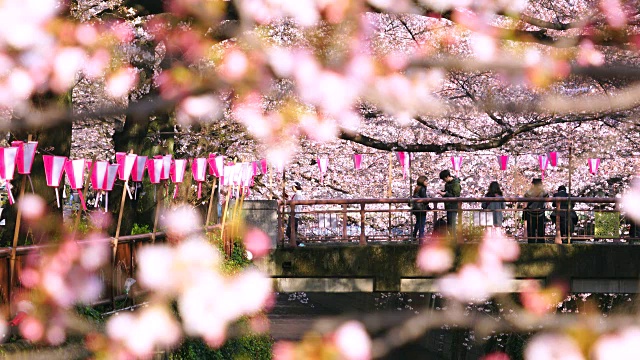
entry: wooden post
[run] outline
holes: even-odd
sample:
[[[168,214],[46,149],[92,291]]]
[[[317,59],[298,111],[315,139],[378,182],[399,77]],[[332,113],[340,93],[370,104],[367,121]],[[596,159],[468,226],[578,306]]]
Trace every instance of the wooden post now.
[[[124,181],[120,205],[117,226],[116,231],[113,242],[112,247],[113,245],[113,253],[112,260],[115,262],[116,253],[117,249],[118,241],[120,233],[123,213],[123,208],[125,203],[127,190],[126,189],[128,185],[128,181]],[[154,231],[155,233],[155,228]]]
[[[209,225],[211,217],[212,210],[214,201],[214,195],[217,188],[218,178],[215,178],[213,183],[212,185],[210,197],[206,219],[205,225]]]
[[[556,201],[556,205],[555,208],[556,212],[555,221],[555,228],[556,232],[554,240],[555,244],[562,244],[561,230],[560,219],[560,212],[561,210],[560,201]]]
[[[289,224],[288,224],[290,232],[289,241],[289,246],[294,247],[296,247],[297,228],[295,222],[295,204],[290,204],[291,212],[289,216]]]
[[[232,187],[230,185],[227,191],[227,195],[224,208],[223,210],[223,214],[221,226],[221,240],[224,244],[224,235],[226,218],[229,200],[230,200],[231,191]]]
[[[366,221],[365,212],[365,204],[361,204],[360,214],[361,216],[361,231],[359,243],[361,245],[366,245],[367,243],[365,232],[365,219]]]
[[[12,244],[10,262],[10,279],[8,291],[8,303],[11,304],[11,294],[13,286],[15,275],[15,270],[16,254],[19,235],[20,226],[21,222],[21,208],[19,204],[23,200],[26,184],[26,179],[28,175],[24,174],[22,178],[20,193],[17,204],[18,204],[14,234]],[[29,133],[27,141],[31,141],[33,136]]]
[[[568,191],[568,195],[571,196],[572,186],[572,170],[573,172],[572,163],[572,143],[570,143],[569,148],[569,172]],[[570,198],[569,197],[568,203],[568,216],[567,221],[572,221],[571,217],[571,213],[570,208],[571,210],[572,206]],[[567,235],[567,243],[571,245],[571,232],[569,231]],[[568,228],[571,229],[571,227]]]
[[[342,222],[343,220],[342,229],[342,234],[343,242],[347,242],[348,240],[347,221],[348,223],[347,208],[347,204],[342,204]]]
[[[95,162],[95,157],[93,157],[91,161],[92,166],[90,166],[88,175],[84,180],[83,189],[81,190],[83,194],[82,198],[86,201],[87,197],[87,190],[89,182],[90,177],[91,179],[92,173],[93,165]],[[77,214],[73,230],[74,238],[75,240],[75,236],[80,223],[82,212],[82,208],[81,206],[78,210],[78,214]],[[83,170],[83,175],[84,173],[84,168]]]
[[[462,232],[462,203],[460,200],[457,204],[457,224],[453,224],[454,231],[456,235],[458,243],[463,245],[464,241],[464,240]]]
[[[154,215],[154,224],[153,226],[151,240],[152,244],[155,243],[156,237],[157,225],[158,225],[160,209],[160,196],[161,190],[160,192],[160,187],[156,186],[155,185],[156,199],[156,211]]]
[[[389,169],[388,167],[388,183],[387,198],[391,198],[392,194],[392,157],[393,155],[390,151],[388,154]]]

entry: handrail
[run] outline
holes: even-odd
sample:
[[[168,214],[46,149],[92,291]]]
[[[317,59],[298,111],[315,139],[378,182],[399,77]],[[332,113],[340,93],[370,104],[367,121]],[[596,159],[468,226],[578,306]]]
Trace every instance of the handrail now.
[[[512,203],[525,202],[546,202],[569,201],[573,203],[603,203],[605,204],[616,203],[620,200],[616,198],[590,197],[449,197],[445,198],[439,197],[431,198],[385,198],[387,199],[373,198],[345,199],[320,199],[292,200],[286,201],[286,205],[294,206],[297,205],[329,205],[333,204],[337,205],[348,204],[383,204],[394,203],[407,204],[410,202],[450,203],[497,202],[508,202]],[[280,200],[278,204],[282,205],[284,203]]]

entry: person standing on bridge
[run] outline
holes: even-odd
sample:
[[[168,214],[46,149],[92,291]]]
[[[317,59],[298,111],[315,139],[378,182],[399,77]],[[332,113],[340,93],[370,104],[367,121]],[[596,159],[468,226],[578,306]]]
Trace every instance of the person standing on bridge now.
[[[431,210],[428,202],[415,202],[411,201],[411,211],[412,215],[416,217],[416,219],[412,234],[414,239],[418,236],[420,244],[424,236],[424,232],[425,228],[427,210]],[[412,200],[417,199],[423,199],[428,197],[426,189],[427,176],[419,176],[416,182],[416,186],[412,194]]]
[[[301,215],[302,207],[301,205],[296,205],[294,211],[295,209],[295,216],[289,216],[289,219],[285,233],[288,239],[292,238],[291,237],[292,231],[297,235],[297,231]],[[292,187],[295,193],[290,199],[290,201],[297,200],[305,200],[303,193],[303,188],[301,184],[296,181]],[[299,246],[304,246],[300,240],[296,240],[296,244]]]
[[[546,203],[541,201],[528,201],[523,213],[523,218],[526,222],[528,243],[545,243],[544,235],[545,237],[545,215]],[[532,179],[532,184],[530,188],[524,195],[525,198],[541,198],[548,197],[548,194],[544,188],[542,183],[542,179],[538,178]]]
[[[481,208],[486,210],[490,210],[492,214],[493,227],[498,228],[502,228],[503,218],[503,212],[505,208],[505,201],[496,201],[494,202],[482,202]],[[498,197],[502,198],[503,194],[499,184],[497,181],[492,181],[489,186],[487,193],[486,192],[485,197]]]
[[[443,197],[460,197],[461,191],[460,179],[452,176],[449,170],[442,170],[439,175],[440,179],[445,182],[444,191],[440,191],[439,194]],[[457,204],[452,202],[446,202],[444,205],[447,212],[447,225],[451,236],[455,236],[456,232],[457,210]]]

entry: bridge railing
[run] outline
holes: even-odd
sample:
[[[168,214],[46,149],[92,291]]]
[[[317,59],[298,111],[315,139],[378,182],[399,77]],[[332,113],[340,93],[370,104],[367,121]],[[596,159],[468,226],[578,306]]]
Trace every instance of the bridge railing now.
[[[278,219],[278,243],[282,246],[294,246],[299,243],[367,244],[373,242],[419,242],[412,235],[415,218],[412,213],[409,201],[430,203],[431,210],[426,210],[425,234],[430,234],[444,226],[447,211],[457,212],[456,236],[459,242],[476,241],[486,228],[494,227],[492,211],[503,213],[502,230],[520,241],[569,243],[573,241],[616,242],[630,242],[640,239],[640,229],[620,211],[616,198],[593,198],[579,197],[557,198],[528,198],[520,197],[490,198],[479,197],[475,198],[439,198],[417,199],[400,198],[382,199],[323,199],[290,201],[279,204]],[[546,204],[544,211],[544,236],[527,236],[527,217],[531,210],[525,208],[528,202],[542,202]],[[482,202],[505,202],[505,208],[501,210],[486,210],[481,207]],[[291,217],[298,217],[296,229],[293,221],[287,221]],[[445,210],[445,204],[455,204],[446,206],[453,209]]]

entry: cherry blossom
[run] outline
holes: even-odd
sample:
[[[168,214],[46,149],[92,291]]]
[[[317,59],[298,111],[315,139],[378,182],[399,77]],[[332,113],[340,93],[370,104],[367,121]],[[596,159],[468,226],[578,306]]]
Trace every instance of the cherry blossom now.
[[[591,355],[594,360],[616,359],[629,358],[636,356],[640,350],[640,343],[639,339],[640,333],[640,329],[636,326],[630,326],[613,333],[602,336],[594,343]]]
[[[454,258],[453,253],[450,248],[447,247],[440,244],[428,244],[422,246],[417,256],[417,264],[420,269],[428,273],[441,273],[450,269],[453,264]]]
[[[544,333],[534,336],[527,345],[524,354],[525,359],[529,360],[538,359],[571,360],[580,360],[585,358],[581,352],[579,347],[575,340],[568,336],[563,334],[554,333],[548,332],[550,333]]]
[[[334,333],[334,341],[339,352],[346,360],[365,360],[371,358],[371,341],[363,325],[356,321],[349,321],[340,326]]]

